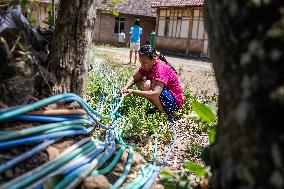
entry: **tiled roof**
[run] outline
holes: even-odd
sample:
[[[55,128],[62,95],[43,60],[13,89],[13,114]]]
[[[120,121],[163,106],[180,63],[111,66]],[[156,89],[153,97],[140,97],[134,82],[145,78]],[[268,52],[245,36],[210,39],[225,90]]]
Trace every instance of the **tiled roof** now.
[[[113,6],[111,2],[113,1],[107,1],[107,3],[105,4],[101,3],[102,0],[95,0],[97,7],[97,9],[104,10],[112,10],[112,8],[118,12],[121,13],[125,14],[138,15],[154,17],[156,17],[156,13],[155,8],[151,7],[153,0],[125,0],[125,2],[123,3],[119,1],[116,2],[118,2],[116,6]]]
[[[45,3],[52,3],[52,0],[28,0],[32,2],[35,1]],[[58,4],[59,4],[59,0],[55,0],[55,3]]]
[[[202,6],[204,4],[204,0],[154,0],[151,5],[153,6],[151,7],[177,7],[194,6]]]

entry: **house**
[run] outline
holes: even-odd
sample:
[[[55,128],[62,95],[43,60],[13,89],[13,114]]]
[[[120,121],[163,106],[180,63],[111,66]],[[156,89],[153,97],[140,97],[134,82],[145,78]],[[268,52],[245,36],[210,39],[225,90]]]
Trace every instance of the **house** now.
[[[187,55],[194,55],[198,57],[209,57],[208,46],[208,38],[207,34],[205,30],[204,23],[203,10],[204,0],[157,0],[151,4],[154,9],[155,7],[157,13],[155,35],[155,48],[159,49],[164,52],[174,53],[178,54]]]
[[[141,1],[133,0],[127,0],[123,3],[121,3],[120,0],[114,8],[112,4],[103,4],[100,0],[96,0],[97,12],[95,27],[94,43],[118,44],[118,34],[122,29],[126,35],[126,40],[128,44],[130,38],[129,31],[133,24],[136,18],[139,18],[141,22],[141,26],[143,30],[143,33],[141,37],[141,44],[142,44],[150,40],[150,33],[155,31],[156,17],[155,9],[151,7],[151,0],[145,0]],[[119,13],[118,17],[113,15],[112,8]]]

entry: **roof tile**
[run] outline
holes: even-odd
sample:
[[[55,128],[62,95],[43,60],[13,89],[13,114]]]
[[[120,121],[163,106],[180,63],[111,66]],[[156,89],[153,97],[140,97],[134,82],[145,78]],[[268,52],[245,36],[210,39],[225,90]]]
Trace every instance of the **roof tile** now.
[[[177,7],[194,6],[202,6],[204,4],[204,0],[157,0],[153,1],[151,5],[153,6],[151,7]]]
[[[119,1],[116,2],[118,2],[116,6],[113,6],[111,2],[113,1],[109,1],[105,4],[101,3],[101,0],[96,0],[97,9],[104,10],[112,10],[112,8],[118,12],[120,13],[127,14],[138,15],[154,17],[156,16],[156,12],[155,8],[151,7],[153,0],[125,0],[125,3],[123,3]]]

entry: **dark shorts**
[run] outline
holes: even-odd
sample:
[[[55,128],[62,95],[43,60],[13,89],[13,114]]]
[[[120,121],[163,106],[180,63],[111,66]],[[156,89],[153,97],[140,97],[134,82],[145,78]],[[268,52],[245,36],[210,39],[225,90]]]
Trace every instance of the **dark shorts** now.
[[[170,91],[168,89],[164,88],[161,93],[159,98],[163,106],[163,107],[168,114],[172,115],[179,109],[176,101],[174,97]]]

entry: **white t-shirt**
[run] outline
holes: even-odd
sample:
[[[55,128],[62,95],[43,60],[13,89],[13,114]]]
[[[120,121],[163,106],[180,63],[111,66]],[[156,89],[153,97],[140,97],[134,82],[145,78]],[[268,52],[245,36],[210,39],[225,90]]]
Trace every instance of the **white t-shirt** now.
[[[122,32],[121,31],[118,35],[119,42],[125,42],[125,34]]]

